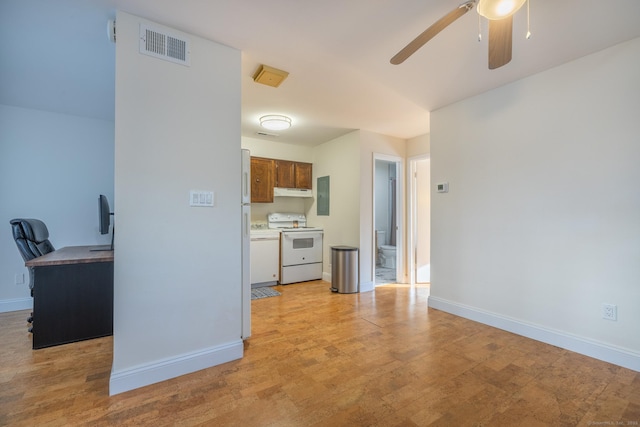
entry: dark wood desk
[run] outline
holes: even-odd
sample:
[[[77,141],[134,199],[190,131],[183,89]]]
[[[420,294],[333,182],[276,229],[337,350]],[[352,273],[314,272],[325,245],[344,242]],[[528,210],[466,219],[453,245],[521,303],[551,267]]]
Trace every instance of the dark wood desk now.
[[[25,266],[34,268],[34,284],[33,295],[34,299],[33,322],[33,349],[36,349],[110,335],[113,333],[113,265],[114,255],[113,251],[96,251],[97,246],[75,246],[63,248],[26,262]]]

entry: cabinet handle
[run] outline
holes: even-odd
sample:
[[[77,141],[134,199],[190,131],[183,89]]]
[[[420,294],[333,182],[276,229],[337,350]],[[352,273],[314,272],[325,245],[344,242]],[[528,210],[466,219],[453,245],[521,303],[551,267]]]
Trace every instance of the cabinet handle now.
[[[256,182],[260,182],[261,181],[257,178],[256,177]]]

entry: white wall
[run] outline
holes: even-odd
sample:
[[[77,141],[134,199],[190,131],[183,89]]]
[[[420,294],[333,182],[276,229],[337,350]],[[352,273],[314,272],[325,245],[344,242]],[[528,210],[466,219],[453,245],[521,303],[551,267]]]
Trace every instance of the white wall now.
[[[355,131],[313,148],[313,169],[314,197],[312,205],[308,212],[308,223],[324,228],[323,247],[323,279],[331,281],[331,246],[343,245],[359,247],[359,201],[357,195],[360,190],[359,139],[359,132]],[[330,176],[330,216],[317,216],[317,177]]]
[[[48,228],[52,244],[57,248],[67,246],[101,244],[109,243],[109,237],[100,235],[98,231],[98,194],[105,194],[113,206],[114,126],[112,122],[10,106],[0,105],[0,201],[0,251],[3,255],[0,259],[0,312],[31,308],[32,301],[28,287],[28,272],[13,240],[9,220],[17,217],[38,218],[44,221]],[[15,284],[15,274],[24,274],[25,283],[20,285]]]
[[[305,146],[298,145],[247,137],[243,136],[241,139],[242,148],[250,150],[252,156],[294,161],[311,163],[313,156],[313,148]]]
[[[424,134],[407,140],[406,147],[406,154],[407,158],[415,157],[418,156],[429,155],[430,151],[430,134]]]
[[[432,193],[432,277],[430,305],[469,317],[640,370],[640,312],[637,308],[640,297],[640,167],[640,121],[637,116],[640,111],[640,39],[636,39],[436,111],[431,114],[432,187],[436,182],[449,181],[449,194]],[[601,318],[601,303],[618,305],[618,322]]]
[[[415,194],[413,200],[415,205],[414,216],[414,236],[415,242],[413,250],[415,250],[414,262],[415,262],[414,280],[418,283],[426,283],[430,282],[430,269],[431,265],[430,256],[430,229],[431,221],[430,204],[431,194],[430,173],[431,169],[430,164],[430,157],[412,160],[414,174],[413,181]]]
[[[425,283],[430,282],[430,166],[430,134],[425,134],[407,140],[407,158],[408,162],[407,173],[407,187],[406,200],[408,201],[407,220],[406,224],[411,224],[412,230],[408,226],[406,236],[410,255],[415,261],[415,269],[413,273],[413,280],[418,283]],[[411,210],[415,216],[412,224]],[[415,250],[415,256],[410,252]],[[410,260],[406,263],[411,264]]]
[[[240,96],[240,51],[184,33],[191,41],[191,66],[187,67],[138,54],[138,28],[143,19],[121,12],[117,12],[115,164],[116,226],[114,327],[114,350],[110,389],[113,394],[242,357],[241,323]],[[190,189],[215,191],[214,208],[195,208],[188,205]]]

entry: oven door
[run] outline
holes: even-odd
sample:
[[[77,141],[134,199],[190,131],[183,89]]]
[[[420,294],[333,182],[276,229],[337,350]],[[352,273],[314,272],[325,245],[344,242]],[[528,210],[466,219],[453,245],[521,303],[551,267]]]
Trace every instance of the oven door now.
[[[322,262],[322,241],[323,233],[320,231],[312,231],[304,232],[300,231],[290,232],[282,232],[281,247],[281,260],[282,266],[287,266]]]

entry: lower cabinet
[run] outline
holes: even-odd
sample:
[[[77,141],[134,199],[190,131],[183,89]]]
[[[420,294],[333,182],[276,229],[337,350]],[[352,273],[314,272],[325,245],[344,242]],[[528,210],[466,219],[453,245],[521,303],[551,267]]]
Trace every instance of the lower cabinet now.
[[[272,238],[268,239],[262,238],[257,238],[252,236],[250,244],[250,279],[252,287],[275,285],[280,279],[279,274],[280,270],[279,265],[279,244],[279,238]]]

